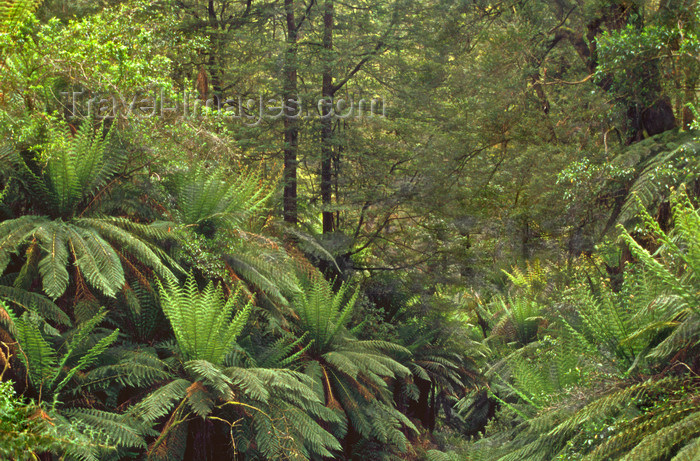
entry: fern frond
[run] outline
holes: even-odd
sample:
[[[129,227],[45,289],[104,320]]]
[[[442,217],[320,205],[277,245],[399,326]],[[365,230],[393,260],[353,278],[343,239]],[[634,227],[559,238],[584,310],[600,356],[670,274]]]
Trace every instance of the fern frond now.
[[[109,364],[103,365],[87,372],[80,386],[87,389],[100,388],[105,388],[113,383],[117,383],[122,386],[135,387],[147,387],[167,379],[171,375],[167,372],[165,364],[154,351],[147,348],[134,349],[133,347],[117,347],[106,351],[104,355],[112,358]]]
[[[81,356],[76,365],[71,368],[61,382],[57,383],[53,391],[58,394],[70,381],[76,373],[84,371],[88,366],[92,365],[97,358],[104,353],[105,350],[115,342],[119,334],[119,330],[115,330],[109,335],[102,338],[82,356]]]
[[[10,261],[10,256],[17,253],[21,245],[25,243],[32,235],[37,225],[46,219],[42,217],[27,215],[16,219],[0,222],[0,275],[4,272]]]
[[[232,386],[233,382],[229,376],[217,366],[205,360],[192,360],[185,363],[185,370],[189,371],[196,379],[210,388],[216,391],[215,396],[220,399],[229,400],[233,398]]]
[[[95,231],[72,226],[67,226],[69,245],[74,256],[75,262],[90,284],[98,289],[108,297],[114,297],[116,293],[125,284],[125,276],[118,256],[109,244],[102,239]]]
[[[181,401],[185,399],[187,395],[187,390],[192,383],[188,380],[184,379],[176,379],[158,388],[134,406],[129,411],[130,415],[136,418],[140,418],[146,422],[153,422],[162,417],[170,413],[174,406],[176,401]]]
[[[642,459],[649,460],[662,459],[672,451],[679,443],[696,437],[700,432],[700,411],[695,411],[673,424],[662,428],[654,433],[647,436],[622,459],[622,461],[632,461]]]
[[[261,186],[261,177],[259,173],[253,172],[246,172],[233,179],[225,178],[222,171],[214,168],[208,170],[200,169],[195,169],[176,179],[176,187],[179,200],[180,219],[182,223],[189,224],[201,223],[206,220],[219,220],[234,228],[250,214],[260,210],[275,188]]]
[[[117,446],[139,448],[146,448],[146,444],[140,431],[137,422],[119,414],[87,408],[76,408],[63,411],[64,415],[72,421],[81,423],[88,427],[101,432],[102,437],[106,438],[106,443]]]
[[[619,223],[625,223],[637,216],[639,212],[649,209],[652,205],[658,205],[659,201],[663,199],[669,189],[693,178],[693,171],[699,167],[697,160],[700,156],[700,143],[694,140],[684,142],[669,151],[665,149],[657,153],[650,159],[645,159],[645,166],[630,188],[625,202],[617,219]]]
[[[16,305],[29,312],[35,312],[45,319],[66,326],[70,326],[71,322],[67,314],[47,298],[37,293],[29,292],[18,288],[0,285],[0,298],[4,299],[7,303]]]
[[[72,221],[77,226],[95,230],[101,237],[111,242],[121,249],[125,250],[133,255],[142,263],[153,270],[162,278],[169,278],[174,277],[173,273],[163,264],[162,254],[156,252],[150,245],[135,234],[124,229],[116,224],[123,222],[112,219],[79,218]]]
[[[57,361],[56,352],[52,346],[45,340],[40,330],[39,325],[40,319],[34,315],[25,312],[22,316],[14,320],[16,334],[15,338],[21,347],[22,352],[19,356],[27,370],[32,383],[38,388],[47,380],[51,378],[56,372]]]
[[[240,290],[225,300],[221,286],[215,288],[211,282],[201,293],[197,288],[194,276],[190,275],[182,288],[174,279],[168,279],[165,287],[159,282],[163,311],[171,323],[181,351],[186,360],[205,360],[219,366],[245,325],[252,306],[252,301],[242,302]],[[231,318],[235,308],[239,308],[235,317]]]

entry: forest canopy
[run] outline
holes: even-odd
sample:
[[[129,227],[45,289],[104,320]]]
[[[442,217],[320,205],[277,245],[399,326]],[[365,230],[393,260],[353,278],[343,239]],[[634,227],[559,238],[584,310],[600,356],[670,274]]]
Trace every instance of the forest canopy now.
[[[434,460],[700,460],[700,8],[695,0],[128,0],[0,0],[0,458],[11,460]]]

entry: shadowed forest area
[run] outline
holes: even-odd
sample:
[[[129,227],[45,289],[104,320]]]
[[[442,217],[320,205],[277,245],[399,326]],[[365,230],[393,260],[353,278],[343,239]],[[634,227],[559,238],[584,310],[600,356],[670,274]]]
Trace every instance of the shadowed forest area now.
[[[310,460],[411,461],[700,460],[700,6],[691,0],[0,0],[0,460],[110,460],[201,461]]]

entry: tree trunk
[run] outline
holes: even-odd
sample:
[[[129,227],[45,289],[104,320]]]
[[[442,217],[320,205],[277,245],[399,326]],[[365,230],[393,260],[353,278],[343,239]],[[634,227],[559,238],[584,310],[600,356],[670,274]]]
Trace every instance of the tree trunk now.
[[[213,108],[218,108],[222,95],[222,84],[219,54],[221,50],[220,44],[221,40],[219,36],[219,25],[214,4],[214,0],[209,0],[207,9],[208,17],[208,23],[210,30],[209,35],[211,44],[209,50],[207,66],[210,74],[210,82],[212,86],[213,100]]]
[[[283,179],[284,183],[283,204],[283,210],[284,220],[289,223],[294,224],[298,223],[297,200],[297,191],[298,139],[299,129],[296,113],[291,106],[292,101],[297,101],[297,49],[298,27],[295,21],[294,6],[294,0],[284,0],[287,30],[287,46],[285,64],[283,75],[284,81],[283,87],[285,112],[284,123],[284,166]],[[296,111],[302,109],[296,106]]]
[[[333,43],[334,9],[333,0],[325,0],[323,21],[324,25],[323,40],[324,56],[322,82],[322,95],[325,100],[322,110],[321,125],[321,194],[323,209],[322,215],[323,225],[323,233],[331,233],[334,229],[333,213],[329,210],[332,204],[332,160],[333,152],[332,139],[333,135],[332,122],[332,100],[334,91],[333,84],[333,61],[332,57]]]
[[[656,62],[650,61],[628,70],[629,78],[636,81],[645,82],[644,94],[631,94],[621,95],[627,107],[626,117],[627,145],[639,141],[646,136],[652,136],[674,128],[676,123],[670,99],[664,94],[661,82],[662,77]],[[593,19],[586,25],[586,37],[565,27],[558,28],[555,37],[555,41],[561,38],[567,39],[574,48],[592,75],[598,68],[598,58],[596,40],[603,31],[603,25],[610,31],[618,31],[630,24],[642,28],[642,15],[637,6],[631,6],[623,2],[612,2],[600,12],[600,16]],[[611,76],[605,76],[596,84],[606,92],[614,91]]]

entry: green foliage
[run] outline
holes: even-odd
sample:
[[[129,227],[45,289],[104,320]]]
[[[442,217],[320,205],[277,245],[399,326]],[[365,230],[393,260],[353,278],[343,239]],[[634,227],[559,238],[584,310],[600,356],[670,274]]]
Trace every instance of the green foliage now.
[[[330,284],[317,278],[308,284],[307,288],[296,297],[294,304],[295,310],[299,316],[299,330],[309,335],[309,340],[313,342],[311,347],[315,353],[322,353],[332,348],[332,342],[338,339],[342,330],[350,319],[350,315],[357,299],[358,293],[357,288],[349,297],[347,292],[350,288],[350,284],[344,283],[337,292],[333,292]]]
[[[39,6],[42,2],[42,0],[3,0],[0,4],[0,33],[12,33],[16,27],[20,26]]]
[[[97,325],[105,319],[106,312],[102,309],[98,314],[82,324],[78,325],[64,345],[65,351],[59,356],[57,350],[48,340],[42,331],[40,318],[36,316],[26,312],[20,317],[13,319],[16,339],[22,352],[20,358],[28,373],[32,385],[40,396],[53,397],[56,402],[63,390],[71,381],[77,373],[82,373],[96,361],[117,338],[118,330],[103,336],[91,344],[94,340],[92,334]]]
[[[181,242],[183,255],[189,263],[200,269],[210,278],[224,280],[240,278],[275,305],[287,306],[292,295],[299,292],[299,282],[295,276],[293,259],[275,239],[257,232],[256,217],[264,208],[274,190],[274,182],[263,179],[261,174],[252,170],[239,172],[233,179],[225,177],[226,173],[221,167],[204,169],[194,167],[186,172],[174,175],[171,186],[177,199],[176,227],[181,229],[176,235]]]
[[[253,455],[258,454],[268,459],[278,459],[291,453],[306,460],[314,456],[332,456],[332,451],[341,449],[337,440],[319,424],[340,424],[342,419],[334,412],[324,407],[314,391],[312,379],[300,373],[281,368],[295,361],[304,350],[294,353],[293,348],[300,344],[300,340],[274,342],[266,353],[247,362],[253,367],[242,367],[232,359],[231,352],[236,349],[236,339],[243,329],[252,308],[252,300],[243,305],[241,291],[231,294],[226,300],[221,286],[215,288],[210,282],[201,292],[191,274],[183,286],[170,279],[160,286],[160,298],[162,309],[172,326],[177,345],[177,362],[168,364],[151,353],[135,355],[141,368],[128,367],[132,374],[124,376],[128,363],[118,363],[92,374],[93,380],[109,375],[125,384],[143,386],[164,378],[167,383],[162,384],[131,409],[130,416],[151,425],[169,415],[155,443],[148,448],[150,456],[178,458],[187,444],[187,431],[197,429],[187,422],[190,415],[214,422],[225,432],[234,435],[235,446],[229,448]],[[240,423],[243,414],[248,414],[245,424]]]
[[[0,440],[0,455],[7,459],[36,459],[37,455],[46,452],[56,453],[71,459],[95,460],[114,449],[114,445],[107,444],[109,437],[79,420],[69,420],[49,410],[48,414],[40,405],[24,402],[22,398],[15,395],[12,381],[0,382]],[[138,440],[136,446],[144,441]]]
[[[357,291],[348,295],[349,284],[343,284],[336,293],[332,289],[331,284],[317,274],[313,274],[307,280],[303,293],[296,297],[292,307],[297,317],[292,320],[298,332],[308,335],[310,346],[305,366],[306,373],[314,380],[313,388],[319,396],[324,398],[326,406],[342,410],[353,429],[363,437],[372,438],[383,444],[394,446],[404,452],[408,446],[408,441],[403,430],[416,431],[414,424],[404,415],[394,408],[388,381],[408,376],[411,370],[390,357],[392,353],[410,355],[408,350],[394,343],[375,340],[356,340],[345,328],[357,298]]]
[[[518,413],[522,420],[518,426],[494,434],[474,444],[472,451],[492,459],[568,459],[573,456],[589,459],[665,459],[672,454],[692,451],[692,444],[684,448],[698,433],[698,410],[694,402],[699,384],[692,375],[670,372],[673,367],[691,368],[679,358],[697,349],[697,283],[699,218],[685,191],[681,189],[672,195],[674,228],[666,233],[644,210],[641,217],[649,233],[657,243],[657,251],[651,252],[621,227],[621,239],[629,248],[637,263],[626,272],[622,288],[615,293],[605,280],[595,283],[588,278],[587,285],[568,294],[568,301],[577,307],[574,313],[563,311],[556,341],[562,347],[552,356],[542,354],[540,341],[536,355],[530,356],[526,347],[510,357],[505,384],[511,393],[501,392],[501,402]],[[585,393],[588,380],[597,380],[601,383],[596,391]],[[519,401],[534,407],[535,411],[522,412],[523,405]],[[571,375],[573,369],[585,372]]]
[[[92,218],[83,216],[111,183],[123,162],[122,156],[107,152],[109,138],[93,133],[90,122],[84,121],[73,140],[62,131],[53,132],[47,151],[48,159],[42,174],[36,174],[33,170],[37,165],[27,163],[16,153],[16,176],[22,179],[36,212],[42,212],[49,216],[29,215],[0,222],[0,274],[8,267],[12,256],[28,245],[26,262],[19,277],[29,276],[36,269],[41,279],[44,292],[52,299],[57,299],[65,293],[71,281],[67,266],[74,262],[77,272],[72,282],[79,285],[83,280],[106,296],[113,297],[125,284],[124,260],[127,254],[133,255],[142,263],[164,277],[173,275],[163,262],[180,267],[147,240],[164,238],[166,233],[161,226],[137,224],[123,218]]]
[[[95,133],[89,120],[85,120],[78,129],[73,137],[66,128],[51,127],[48,134],[49,138],[44,154],[47,160],[41,176],[37,175],[22,160],[18,160],[27,181],[31,186],[27,189],[35,198],[36,202],[43,205],[51,217],[73,217],[78,211],[79,205],[84,205],[102,191],[119,171],[124,161],[123,157],[115,152],[107,152],[111,136],[111,131],[104,136]]]
[[[167,279],[165,288],[160,284],[160,297],[162,309],[172,326],[180,350],[185,360],[204,360],[219,366],[246,324],[252,306],[252,299],[244,304],[242,299],[243,294],[239,291],[225,299],[222,286],[215,287],[211,282],[200,293],[193,275],[190,275],[182,288],[175,279]],[[235,308],[238,312],[232,317]]]
[[[680,145],[676,146],[675,142],[669,143],[664,150],[639,163],[640,171],[631,186],[617,218],[618,222],[628,225],[643,210],[657,209],[661,203],[669,199],[673,189],[683,184],[689,184],[700,174],[700,144],[697,140],[697,133],[690,133],[679,136]],[[641,143],[635,149],[643,150]],[[632,152],[623,155],[636,155]]]
[[[259,172],[251,171],[241,171],[233,178],[227,178],[225,172],[220,168],[211,168],[205,169],[194,168],[186,173],[175,177],[174,187],[178,200],[179,222],[188,225],[197,225],[201,231],[208,226],[216,225],[222,228],[237,228],[248,218],[260,211],[270,196],[274,184],[264,183]]]
[[[491,3],[449,0],[259,1],[48,1],[0,1],[0,131],[6,141],[0,149],[0,360],[19,395],[0,387],[0,456],[95,460],[332,459],[695,459],[698,452],[698,250],[697,177],[697,106],[699,18],[695,0],[665,2],[533,2]],[[317,120],[319,90],[341,105],[364,97],[364,115]],[[302,100],[298,118],[274,116],[277,95]],[[367,116],[368,99],[379,96],[387,116]],[[284,153],[284,184],[276,184]],[[225,107],[200,107],[222,99]],[[617,222],[620,240],[610,244]]]

